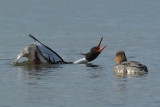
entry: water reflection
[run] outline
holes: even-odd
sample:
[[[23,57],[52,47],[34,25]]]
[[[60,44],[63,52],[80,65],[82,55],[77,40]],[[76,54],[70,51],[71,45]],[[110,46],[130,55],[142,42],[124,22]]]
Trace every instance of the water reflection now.
[[[24,61],[20,63],[17,63],[13,66],[16,66],[24,70],[29,71],[42,71],[43,69],[50,68],[63,68],[59,65],[57,64],[53,65],[55,64],[37,64],[39,65],[34,64],[31,62]]]
[[[15,65],[14,66],[18,67],[19,70],[20,68],[21,74],[20,72],[21,77],[25,77],[29,78],[34,77],[32,78],[40,79],[41,76],[42,78],[42,75],[46,75],[51,71],[56,71],[64,67],[64,64],[55,64],[57,65],[51,64],[42,64],[36,65],[31,62],[24,61],[20,63],[18,63]],[[81,64],[85,66],[86,71],[90,71],[87,73],[89,73],[89,77],[92,78],[96,78],[102,76],[101,71],[103,71],[104,68],[99,65],[94,64],[90,63],[86,64]]]
[[[132,86],[131,83],[132,82],[138,79],[139,80],[141,80],[141,78],[146,78],[147,76],[147,74],[139,75],[138,74],[134,75],[125,75],[127,74],[124,75],[120,74],[122,75],[118,74],[114,74],[116,79],[116,88],[117,86],[116,90],[117,92],[124,95],[127,94],[128,91],[131,91],[127,89],[130,88]]]
[[[104,68],[102,66],[90,63],[84,65],[87,67],[86,69],[90,75],[89,78],[97,78],[98,76],[98,78],[103,76],[105,74],[102,74],[101,70],[102,72]]]
[[[129,74],[131,75],[127,74],[123,74],[115,73],[114,72],[115,78],[119,79],[124,78],[133,78],[142,77],[146,77],[148,75],[146,74]]]
[[[60,69],[58,68],[63,68],[62,65],[45,64],[43,64],[37,65],[26,62],[21,62],[23,63],[19,63],[15,65],[13,65],[19,69],[18,72],[18,78],[21,80],[31,80],[29,79],[34,80],[40,80],[42,78],[47,78],[45,77],[50,78],[52,76],[57,75],[57,73],[54,73],[54,75],[51,75],[49,74],[58,70]],[[29,85],[34,85],[34,83],[29,83]],[[50,69],[51,68],[53,69]]]
[[[85,64],[86,67],[90,67],[94,69],[96,69],[100,68],[100,65],[96,65],[91,63],[89,63]]]
[[[117,89],[118,87],[117,91],[120,92],[128,90],[127,89],[126,83],[123,83],[128,81],[126,81],[125,81],[122,83],[117,84]]]
[[[64,64],[41,64],[37,65],[32,63],[33,62],[22,61],[24,62],[14,64],[14,66],[16,66],[24,70],[29,71],[42,71],[43,69],[50,68],[63,68],[62,65]],[[98,70],[102,69],[100,70],[104,69],[99,65],[94,64],[90,63],[86,63],[88,64],[82,64],[86,66],[84,67],[87,67],[87,69]]]
[[[122,93],[124,94],[126,90],[127,92],[128,90],[128,82],[132,81],[133,80],[138,78],[142,78],[147,77],[147,74],[133,74],[135,75],[131,74],[133,75],[125,74],[114,73],[114,75],[117,81],[116,84],[117,82],[116,86],[117,88],[117,92]]]

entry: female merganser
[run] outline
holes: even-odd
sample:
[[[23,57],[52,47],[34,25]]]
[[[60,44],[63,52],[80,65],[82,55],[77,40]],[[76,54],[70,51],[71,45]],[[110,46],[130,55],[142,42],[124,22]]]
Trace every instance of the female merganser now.
[[[52,64],[67,64],[71,63],[78,64],[86,63],[94,60],[102,51],[106,46],[104,46],[101,50],[100,48],[101,42],[103,38],[102,37],[97,47],[93,47],[89,53],[85,54],[85,58],[83,58],[79,60],[72,62],[67,62],[62,59],[57,53],[47,46],[43,44],[37,39],[34,36],[30,35],[29,36],[34,39],[35,43],[36,44],[32,44],[25,47],[18,56],[16,60],[15,59],[14,64],[16,64],[20,58],[25,57],[30,61],[34,63],[35,64],[47,63]]]
[[[125,57],[125,52],[124,51],[120,51],[116,53],[116,58],[113,60],[116,60],[117,64],[114,68],[113,71],[117,74],[144,74],[148,73],[148,70],[146,66],[138,62],[132,61],[128,62],[126,56]]]

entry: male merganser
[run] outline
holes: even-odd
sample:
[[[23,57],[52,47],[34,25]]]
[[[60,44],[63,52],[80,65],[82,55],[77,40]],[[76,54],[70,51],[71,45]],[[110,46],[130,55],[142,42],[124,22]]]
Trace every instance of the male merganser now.
[[[34,39],[35,43],[36,44],[32,44],[25,47],[18,56],[16,60],[15,59],[14,64],[16,64],[20,58],[25,57],[30,61],[34,63],[35,64],[47,63],[52,64],[67,64],[71,63],[78,64],[86,63],[94,60],[102,51],[106,46],[105,46],[101,49],[100,50],[100,45],[103,38],[102,37],[97,47],[93,47],[89,53],[85,54],[86,57],[76,61],[72,62],[67,62],[62,59],[57,53],[47,46],[43,44],[37,39],[34,36],[30,35],[29,36]]]
[[[117,74],[144,74],[148,73],[148,70],[146,66],[138,62],[132,61],[128,62],[126,56],[125,57],[125,52],[124,51],[120,51],[116,53],[116,58],[113,60],[116,60],[117,64],[114,68],[113,71]]]
[[[102,37],[98,45],[92,48],[91,48],[90,52],[89,52],[85,54],[83,54],[85,57],[74,62],[72,63],[78,64],[76,63],[80,64],[84,64],[89,62],[92,61],[98,57],[98,56],[103,50],[106,46],[104,46],[104,47],[100,49],[100,46],[103,39],[103,37]]]

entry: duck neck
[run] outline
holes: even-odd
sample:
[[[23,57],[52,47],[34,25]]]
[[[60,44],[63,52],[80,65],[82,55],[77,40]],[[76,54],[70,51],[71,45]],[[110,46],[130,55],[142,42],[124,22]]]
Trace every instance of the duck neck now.
[[[88,61],[85,57],[83,58],[82,58],[78,60],[73,62],[75,64],[85,64],[90,61]]]

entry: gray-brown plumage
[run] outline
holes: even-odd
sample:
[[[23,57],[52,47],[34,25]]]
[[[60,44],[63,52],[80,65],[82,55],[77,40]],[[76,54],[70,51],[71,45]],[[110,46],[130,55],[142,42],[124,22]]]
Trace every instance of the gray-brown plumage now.
[[[117,64],[114,68],[113,70],[115,73],[122,74],[143,74],[148,73],[148,70],[146,66],[138,62],[134,61],[127,61],[127,59],[125,55],[125,52],[124,51],[120,51],[116,53],[116,58],[113,60],[116,60]]]

